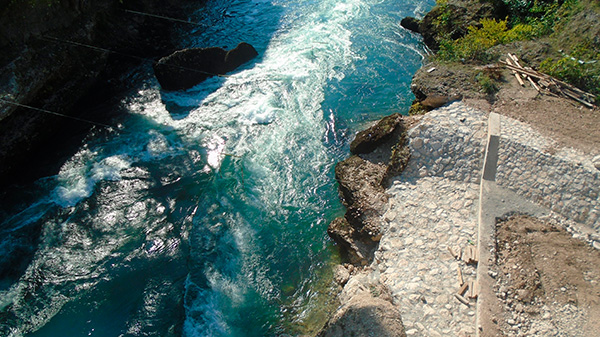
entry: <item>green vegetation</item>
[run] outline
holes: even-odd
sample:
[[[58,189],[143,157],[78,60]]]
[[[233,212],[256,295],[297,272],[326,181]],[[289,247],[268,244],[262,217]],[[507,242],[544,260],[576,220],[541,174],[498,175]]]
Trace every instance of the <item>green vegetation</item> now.
[[[438,58],[443,61],[471,61],[489,62],[495,58],[486,51],[493,46],[521,40],[527,40],[550,34],[554,31],[555,26],[565,20],[577,10],[581,10],[578,5],[578,0],[551,0],[547,1],[541,0],[528,1],[516,0],[503,0],[509,9],[509,19],[502,20],[482,19],[477,26],[468,26],[468,34],[458,39],[452,39],[447,36],[441,38]],[[441,13],[434,22],[437,28],[450,25],[447,21],[452,17],[446,0],[437,3]]]
[[[459,38],[454,39],[447,33],[454,25],[452,12],[446,0],[438,0],[439,13],[433,22],[435,27],[442,33],[438,40],[439,48],[436,58],[443,62],[467,62],[484,63],[496,61],[499,55],[495,55],[489,51],[493,46],[538,38],[544,38],[554,46],[554,50],[565,49],[562,57],[548,58],[540,64],[539,70],[594,94],[600,97],[600,44],[595,37],[587,37],[575,30],[569,31],[568,27],[590,24],[589,22],[577,22],[581,14],[592,10],[598,12],[600,2],[592,0],[502,0],[510,13],[505,20],[483,19],[476,25],[468,26],[468,31]],[[484,92],[491,93],[496,90],[494,80],[481,75],[477,79]]]
[[[562,58],[556,60],[549,58],[543,61],[540,65],[540,71],[584,89],[597,96],[596,101],[600,102],[600,60],[600,51],[589,41],[578,44],[573,48],[573,52],[569,55],[565,54]]]
[[[456,40],[444,39],[440,42],[440,49],[437,56],[442,60],[447,61],[470,60],[478,60],[483,62],[487,62],[493,60],[493,55],[490,55],[488,50],[492,47],[500,44],[504,44],[519,40],[531,39],[539,34],[532,25],[518,24],[509,30],[507,27],[507,20],[497,21],[493,19],[483,19],[480,21],[481,27],[469,26],[467,34],[463,37]]]
[[[448,0],[438,0],[436,3],[440,10],[440,14],[434,19],[433,23],[437,30],[442,30],[443,28],[447,28],[451,26],[452,22],[452,12],[448,5]]]
[[[476,78],[484,93],[488,95],[492,95],[496,93],[499,89],[496,81],[489,76],[488,74],[481,72],[476,75]]]

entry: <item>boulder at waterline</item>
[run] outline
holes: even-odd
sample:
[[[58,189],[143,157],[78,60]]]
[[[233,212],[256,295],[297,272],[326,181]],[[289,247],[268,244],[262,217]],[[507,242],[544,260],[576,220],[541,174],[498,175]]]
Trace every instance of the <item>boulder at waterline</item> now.
[[[402,115],[397,113],[384,117],[371,127],[358,133],[355,137],[350,146],[351,153],[358,154],[370,153],[378,146],[392,137],[397,128],[402,126]]]
[[[401,20],[401,26],[411,31],[418,33],[420,33],[420,20],[417,19],[413,17],[406,17]]]
[[[319,333],[317,337],[373,336],[384,337],[406,337],[405,331],[400,312],[391,302],[392,300],[388,290],[382,283],[375,283],[365,282],[364,277],[359,276],[350,279],[340,295],[342,305]]]
[[[255,49],[250,44],[242,42],[235,48],[229,51],[219,47],[182,49],[160,59],[154,66],[155,75],[161,86],[165,90],[181,90],[190,88],[213,76],[222,75],[234,70],[243,64],[249,61],[258,55]]]

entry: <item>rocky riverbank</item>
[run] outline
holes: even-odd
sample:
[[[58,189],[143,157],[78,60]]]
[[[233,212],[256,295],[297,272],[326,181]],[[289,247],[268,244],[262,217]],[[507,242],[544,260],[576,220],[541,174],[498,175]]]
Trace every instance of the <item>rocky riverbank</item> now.
[[[14,182],[27,173],[32,166],[32,159],[45,155],[55,158],[49,161],[57,162],[56,158],[63,151],[62,140],[82,133],[92,125],[46,112],[48,111],[99,122],[107,121],[111,116],[98,116],[89,106],[102,104],[125,85],[119,82],[119,76],[146,59],[165,55],[174,50],[173,37],[180,24],[160,18],[134,13],[138,12],[177,18],[184,16],[189,5],[176,0],[132,1],[102,0],[87,1],[49,0],[29,1],[4,1],[0,15],[0,47],[2,51],[0,58],[0,127],[0,183],[6,181]],[[30,106],[41,110],[23,107]]]
[[[341,336],[339,327],[346,313],[352,312],[353,295],[368,293],[374,308],[385,308],[381,301],[391,302],[396,323],[404,325],[404,333],[398,333],[398,328],[378,330],[381,336],[472,336],[512,336],[529,335],[585,336],[595,329],[594,316],[598,309],[593,295],[545,296],[526,298],[513,297],[532,289],[517,284],[511,279],[510,270],[523,270],[525,264],[500,255],[491,246],[493,261],[484,261],[490,268],[492,297],[486,299],[487,306],[484,312],[477,301],[477,263],[460,255],[476,249],[478,242],[478,214],[482,165],[487,138],[488,114],[493,112],[501,115],[500,149],[496,181],[499,189],[497,210],[504,215],[519,212],[539,217],[548,230],[568,232],[568,239],[545,238],[550,245],[528,254],[547,257],[555,240],[567,240],[574,248],[567,259],[585,257],[594,266],[583,271],[571,271],[566,260],[553,261],[555,270],[573,275],[560,278],[543,268],[526,271],[539,278],[526,281],[549,294],[567,292],[571,289],[597,287],[591,275],[597,275],[600,256],[598,250],[586,251],[592,247],[600,248],[599,219],[600,207],[596,182],[600,180],[600,136],[595,125],[600,125],[600,109],[588,109],[573,101],[542,94],[532,87],[521,86],[508,70],[476,62],[445,62],[433,57],[414,77],[412,88],[417,99],[411,110],[420,113],[430,111],[423,116],[399,117],[400,124],[406,123],[401,136],[394,136],[397,141],[375,148],[371,154],[356,154],[338,165],[336,172],[342,197],[349,209],[344,219],[337,219],[330,225],[329,234],[348,255],[350,263],[337,268],[337,280],[343,286],[340,309],[320,336]],[[410,20],[409,26],[423,34],[426,42],[433,51],[438,50],[441,36],[459,39],[483,18],[499,18],[508,9],[498,4],[469,1],[443,2],[452,15],[444,19],[454,23],[437,30],[432,23],[445,14],[438,5],[422,20]],[[492,47],[495,54],[515,53],[528,64],[537,67],[545,59],[558,52],[552,37]],[[382,179],[389,161],[376,158],[400,148],[406,160],[398,174]],[[521,236],[507,245],[509,251],[521,252],[531,240]],[[494,90],[487,90],[480,79],[484,75],[493,77]],[[374,326],[382,326],[386,314],[371,317]],[[372,135],[381,129],[382,121],[362,133]],[[358,207],[347,201],[357,198],[347,195],[349,190],[361,201]],[[356,327],[359,334],[371,331],[369,327]],[[597,24],[578,22],[583,25],[595,31]],[[356,209],[363,210],[361,221],[356,221]],[[506,238],[494,238],[501,245]],[[356,181],[355,187],[347,187],[351,181]],[[568,25],[567,31],[577,30]]]

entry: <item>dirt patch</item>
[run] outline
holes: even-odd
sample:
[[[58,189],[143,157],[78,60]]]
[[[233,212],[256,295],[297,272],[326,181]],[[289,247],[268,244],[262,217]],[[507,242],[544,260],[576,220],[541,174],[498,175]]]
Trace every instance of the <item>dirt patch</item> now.
[[[466,103],[476,108],[497,113],[526,123],[542,134],[556,141],[558,147],[569,147],[581,150],[586,154],[595,155],[600,154],[600,127],[600,108],[589,109],[576,102],[562,98],[553,97],[539,93],[529,86],[523,87],[519,85],[515,77],[507,71],[505,71],[502,85],[491,104],[488,100],[478,99],[466,100]]]
[[[505,336],[596,336],[600,330],[600,258],[600,252],[581,241],[575,239],[566,231],[541,220],[527,216],[513,216],[500,221],[497,225],[496,240],[497,258],[495,267],[498,273],[494,289],[500,304],[500,312],[495,313],[496,323]]]

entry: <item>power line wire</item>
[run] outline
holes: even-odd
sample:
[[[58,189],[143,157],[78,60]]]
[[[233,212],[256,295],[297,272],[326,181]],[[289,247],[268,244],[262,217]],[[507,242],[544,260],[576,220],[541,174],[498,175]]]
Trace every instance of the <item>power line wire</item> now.
[[[123,11],[130,13],[146,16],[163,19],[166,20],[183,23],[200,26],[205,27],[207,26],[204,24],[198,23],[196,22],[173,18],[160,15],[153,14],[137,11],[127,9],[123,9]]]
[[[154,60],[149,58],[142,57],[134,55],[116,51],[79,42],[47,36],[40,36],[39,38],[43,40],[55,42],[60,42],[70,44],[77,46],[84,47],[99,51],[120,55],[132,58],[143,61],[154,62]],[[186,67],[170,64],[163,64],[168,67],[200,73],[205,75],[221,77],[231,77],[226,74],[218,74],[205,71],[193,68]]]
[[[101,126],[111,128],[117,128],[117,127],[110,125],[102,123],[84,119],[59,113],[45,109],[35,107],[11,101],[6,100],[0,97],[0,101],[9,104],[16,106],[50,114],[86,123],[98,126]]]

